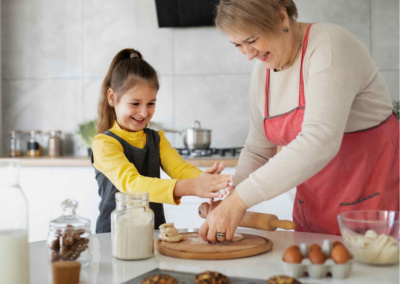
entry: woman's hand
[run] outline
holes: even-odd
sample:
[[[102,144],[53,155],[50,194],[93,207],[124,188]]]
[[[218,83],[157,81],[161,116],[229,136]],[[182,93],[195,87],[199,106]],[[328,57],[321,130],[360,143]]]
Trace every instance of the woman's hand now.
[[[201,227],[199,233],[204,241],[209,241],[212,243],[217,243],[217,239],[216,236],[217,232],[226,233],[225,239],[228,241],[232,241],[235,231],[245,213],[247,208],[244,202],[240,198],[236,191],[234,191],[225,198],[216,208],[209,212],[205,221]]]

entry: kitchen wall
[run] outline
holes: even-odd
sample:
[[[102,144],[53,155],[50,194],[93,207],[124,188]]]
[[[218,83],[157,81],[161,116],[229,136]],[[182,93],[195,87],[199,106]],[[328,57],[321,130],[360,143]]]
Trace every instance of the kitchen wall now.
[[[220,33],[213,27],[187,28],[158,28],[155,4],[154,0],[1,0],[2,50],[2,129],[3,155],[5,155],[9,129],[19,129],[24,131],[39,129],[46,132],[52,129],[61,129],[64,134],[64,150],[67,154],[86,155],[85,145],[76,133],[78,124],[96,117],[96,110],[101,82],[114,55],[122,48],[132,47],[141,51],[145,59],[153,65],[160,75],[161,88],[158,95],[157,110],[153,120],[168,128],[181,129],[192,127],[194,120],[199,120],[204,128],[212,129],[212,147],[236,147],[242,145],[248,132],[249,115],[248,110],[248,90],[251,70],[253,64],[232,47],[227,37]],[[387,84],[393,99],[399,98],[399,0],[297,0],[300,21],[313,22],[333,22],[342,25],[356,35],[370,51]],[[175,147],[182,147],[182,138],[172,133],[167,135]]]

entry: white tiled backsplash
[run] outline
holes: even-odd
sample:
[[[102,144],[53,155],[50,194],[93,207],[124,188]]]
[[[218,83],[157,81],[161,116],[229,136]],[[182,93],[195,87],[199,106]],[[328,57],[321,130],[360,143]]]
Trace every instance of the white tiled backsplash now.
[[[212,147],[237,147],[243,144],[248,132],[248,91],[252,64],[230,44],[228,38],[213,27],[187,28],[158,28],[155,0],[120,0],[116,1],[102,0],[3,0],[1,4],[2,32],[2,154],[6,153],[8,132],[12,129],[28,130],[39,129],[46,132],[51,129],[61,129],[66,136],[65,154],[86,155],[86,149],[76,132],[78,124],[95,118],[101,82],[114,55],[122,48],[131,47],[138,49],[144,57],[159,72],[161,87],[158,96],[156,113],[154,119],[165,127],[179,130],[191,127],[194,120],[199,120],[204,128],[212,129]],[[356,35],[369,50],[382,73],[393,99],[399,98],[399,0],[297,0],[300,21],[311,22],[332,22],[342,25]],[[175,147],[182,147],[182,140],[179,134],[166,134]]]

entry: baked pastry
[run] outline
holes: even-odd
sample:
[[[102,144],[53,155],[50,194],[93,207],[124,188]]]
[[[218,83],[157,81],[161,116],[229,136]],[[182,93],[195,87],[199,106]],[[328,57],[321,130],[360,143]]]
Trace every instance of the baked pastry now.
[[[267,284],[302,284],[298,280],[292,277],[284,275],[277,275],[279,276],[274,276],[270,278],[267,280]]]
[[[207,271],[200,273],[195,276],[195,283],[198,284],[225,284],[229,282],[228,277],[221,273],[213,271]]]
[[[157,274],[149,276],[142,280],[141,284],[176,284],[179,282],[174,277],[168,274],[164,274],[160,273],[161,274]]]

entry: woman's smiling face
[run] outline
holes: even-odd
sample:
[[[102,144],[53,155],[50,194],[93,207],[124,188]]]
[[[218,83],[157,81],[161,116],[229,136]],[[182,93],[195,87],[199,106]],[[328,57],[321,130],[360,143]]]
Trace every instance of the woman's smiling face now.
[[[155,109],[157,90],[145,83],[138,83],[121,95],[120,99],[116,100],[117,97],[112,89],[109,89],[108,98],[115,110],[117,122],[122,129],[130,131],[138,131],[143,130],[154,115]]]
[[[266,66],[267,68],[281,70],[287,65],[290,60],[291,54],[290,41],[286,35],[282,33],[277,35],[273,34],[266,36],[260,36],[252,35],[248,36],[238,35],[229,34],[229,38],[231,42],[242,54],[246,55],[249,60],[253,60],[255,58],[262,61]]]

